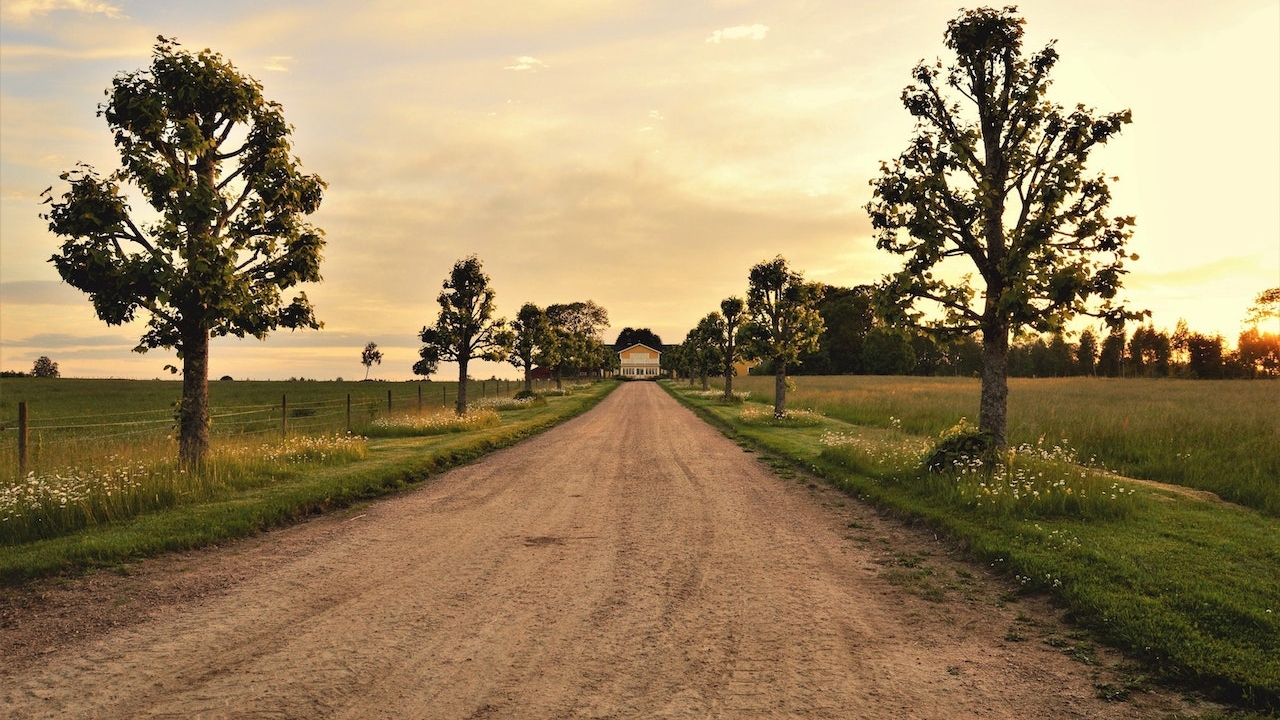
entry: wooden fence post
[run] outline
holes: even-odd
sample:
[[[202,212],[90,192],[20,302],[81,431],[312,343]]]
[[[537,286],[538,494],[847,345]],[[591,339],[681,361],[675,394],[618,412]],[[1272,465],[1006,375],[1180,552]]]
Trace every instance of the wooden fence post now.
[[[282,438],[287,437],[287,395],[282,394],[282,409],[281,418]]]
[[[441,407],[447,407],[447,384],[442,384],[442,396]]]
[[[419,415],[421,415],[423,406],[422,385],[419,383],[417,387],[417,394],[418,406],[417,411]]]
[[[27,454],[28,450],[28,416],[27,403],[24,401],[18,403],[18,408],[19,416],[18,421],[19,425],[18,434],[18,457],[19,479],[25,479],[28,458]]]
[[[349,433],[350,435],[352,426],[351,417],[351,394],[348,392],[346,399],[346,422],[348,435]]]
[[[389,414],[392,409],[392,391],[389,389],[387,392],[387,410]]]

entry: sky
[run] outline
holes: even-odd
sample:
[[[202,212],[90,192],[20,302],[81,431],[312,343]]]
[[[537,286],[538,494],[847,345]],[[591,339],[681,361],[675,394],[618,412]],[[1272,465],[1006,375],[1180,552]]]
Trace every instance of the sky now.
[[[942,33],[959,12],[956,0],[475,0],[451,2],[223,0],[4,0],[0,5],[0,369],[27,370],[41,354],[57,361],[64,377],[166,378],[172,352],[133,353],[144,325],[109,326],[97,320],[85,295],[63,284],[48,259],[60,244],[40,218],[42,192],[79,161],[107,172],[119,166],[106,122],[95,114],[115,74],[146,68],[158,34],[177,39],[188,50],[212,48],[263,85],[266,98],[282,103],[302,168],[329,183],[321,209],[310,219],[326,233],[322,283],[304,288],[325,325],[322,331],[277,331],[266,340],[223,338],[213,343],[210,376],[255,379],[364,377],[359,353],[372,340],[385,355],[370,377],[411,380],[421,327],[435,322],[440,286],[455,261],[475,253],[492,279],[500,314],[511,318],[521,305],[594,300],[610,312],[609,343],[623,327],[648,327],[672,344],[729,295],[744,295],[750,266],[781,254],[808,279],[843,286],[871,283],[900,266],[901,258],[876,249],[865,210],[878,169],[907,148],[914,126],[899,97],[918,61],[948,60]],[[1056,39],[1059,55],[1050,100],[1110,112],[1131,108],[1134,122],[1089,161],[1089,169],[1114,176],[1112,213],[1137,217],[1122,298],[1170,331],[1181,318],[1194,330],[1235,340],[1254,296],[1280,284],[1280,3],[1273,1],[1030,0],[1019,3],[1029,53]],[[516,377],[511,365],[481,363],[473,377]]]

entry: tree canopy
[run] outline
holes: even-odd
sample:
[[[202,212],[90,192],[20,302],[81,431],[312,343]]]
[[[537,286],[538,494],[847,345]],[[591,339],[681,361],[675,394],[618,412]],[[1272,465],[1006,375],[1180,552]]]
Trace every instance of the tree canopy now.
[[[742,349],[737,337],[746,319],[747,304],[739,297],[732,296],[723,300],[720,305],[723,322],[723,335],[717,339],[724,365],[723,374],[725,379],[724,398],[731,399],[733,395],[733,379],[736,373],[735,365],[742,357]]]
[[[304,292],[286,301],[282,292],[299,284],[319,281],[323,233],[306,220],[320,205],[325,184],[318,176],[305,174],[291,151],[291,127],[285,122],[281,106],[264,98],[260,84],[208,49],[195,54],[181,49],[176,41],[160,37],[149,68],[117,75],[99,112],[112,131],[123,165],[105,177],[84,163],[60,176],[71,187],[55,201],[52,187],[46,193],[48,228],[65,241],[51,259],[64,281],[88,294],[99,318],[113,326],[132,321],[140,310],[147,315],[147,328],[135,349],[173,348],[183,363],[183,399],[179,411],[180,457],[188,464],[199,464],[208,449],[208,349],[210,336],[264,337],[276,328],[320,328]],[[146,202],[148,212],[135,213],[128,190],[131,185]]]
[[[545,310],[548,329],[546,342],[538,357],[538,364],[551,368],[558,387],[562,384],[563,373],[599,370],[615,365],[618,360],[613,350],[603,344],[602,334],[609,324],[607,311],[592,300],[550,305]]]
[[[750,269],[747,302],[748,317],[742,331],[744,357],[771,361],[775,376],[775,394],[774,413],[777,418],[785,416],[787,364],[798,360],[801,354],[816,351],[824,323],[816,308],[818,289],[816,285],[805,282],[801,274],[788,268],[785,259],[779,256],[773,260],[759,263]]]
[[[365,379],[367,380],[369,371],[373,364],[380,364],[383,358],[383,354],[378,348],[375,342],[370,341],[362,351],[361,362],[366,368],[366,375]]]
[[[60,377],[60,372],[58,363],[53,361],[47,356],[41,356],[34,361],[30,376],[38,378],[56,378]]]
[[[514,336],[503,318],[494,318],[494,291],[479,259],[473,255],[455,263],[437,299],[440,309],[435,325],[422,328],[419,336],[424,345],[420,350],[420,362],[415,369],[430,367],[433,372],[439,361],[454,361],[458,364],[459,375],[456,411],[459,416],[467,411],[467,383],[469,362],[473,359],[500,361],[506,359],[514,343]]]
[[[520,309],[512,325],[514,340],[512,352],[509,358],[510,363],[523,371],[525,393],[532,393],[532,371],[538,359],[540,351],[549,341],[546,312],[533,303],[525,303]]]
[[[724,318],[719,312],[713,311],[702,318],[696,326],[688,332],[683,344],[681,357],[692,376],[696,374],[701,380],[703,390],[709,389],[709,376],[723,367],[724,359],[724,346],[727,327]]]
[[[648,328],[638,328],[624,327],[613,346],[616,351],[621,351],[636,344],[643,344],[656,350],[663,351],[662,339]]]
[[[880,249],[907,257],[901,270],[885,279],[880,287],[899,316],[940,332],[981,333],[983,341],[983,377],[979,427],[997,448],[1005,443],[1007,393],[1006,364],[1011,334],[1023,328],[1044,332],[1060,330],[1067,319],[1080,314],[1097,316],[1114,325],[1136,315],[1115,304],[1134,218],[1108,214],[1111,194],[1106,176],[1086,174],[1085,166],[1091,152],[1111,140],[1132,119],[1129,110],[1099,115],[1081,105],[1070,111],[1046,99],[1050,74],[1059,59],[1053,43],[1028,57],[1022,50],[1023,23],[1014,8],[967,10],[949,23],[943,40],[956,59],[943,73],[941,63],[919,63],[901,101],[917,122],[914,140],[895,161],[883,164],[868,209]],[[950,259],[962,259],[977,276],[954,281]],[[929,301],[940,314],[928,322],[913,306],[916,300]]]

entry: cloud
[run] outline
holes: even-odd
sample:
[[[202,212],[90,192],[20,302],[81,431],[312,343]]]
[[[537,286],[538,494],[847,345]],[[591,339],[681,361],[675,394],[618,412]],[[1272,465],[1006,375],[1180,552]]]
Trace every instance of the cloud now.
[[[267,71],[282,72],[290,72],[289,63],[293,61],[293,56],[271,56],[264,67]]]
[[[6,5],[4,15],[21,20],[26,20],[36,16],[43,16],[55,11],[71,11],[89,15],[97,14],[113,19],[128,19],[119,7],[99,0],[17,0]]]
[[[5,305],[84,305],[88,300],[83,293],[60,281],[0,281],[0,301]]]
[[[707,43],[719,44],[723,41],[748,39],[760,41],[764,39],[769,29],[768,25],[758,24],[740,25],[714,31],[706,40]]]
[[[515,64],[504,66],[504,70],[509,70],[521,72],[530,71],[536,71],[547,67],[547,65],[533,56],[520,56],[515,59]]]
[[[55,349],[68,348],[104,347],[119,348],[130,350],[137,345],[135,340],[119,335],[75,335],[64,333],[42,333],[19,339],[8,339],[0,340],[0,344],[6,347],[51,348]]]

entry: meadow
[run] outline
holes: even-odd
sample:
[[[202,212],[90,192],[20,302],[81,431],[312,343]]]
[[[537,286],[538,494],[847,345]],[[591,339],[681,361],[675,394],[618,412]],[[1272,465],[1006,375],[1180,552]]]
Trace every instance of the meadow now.
[[[163,551],[188,548],[243,535],[314,512],[395,491],[440,470],[515,441],[593,406],[613,384],[574,386],[562,393],[549,388],[535,402],[511,399],[522,384],[493,381],[469,387],[469,412],[459,417],[452,411],[457,389],[454,383],[226,382],[211,385],[212,442],[209,457],[196,473],[178,466],[172,405],[180,394],[180,382],[4,378],[0,392],[0,583],[92,565],[108,565]],[[27,402],[30,452],[27,466],[19,473],[15,424],[17,402]]]
[[[1067,617],[1101,641],[1124,650],[1142,664],[1134,672],[1134,689],[1150,678],[1170,681],[1264,712],[1280,711],[1280,521],[1275,516],[1276,405],[1262,400],[1277,384],[1152,381],[1032,380],[1011,382],[1010,419],[1012,449],[989,464],[962,464],[946,472],[927,472],[922,466],[929,451],[944,435],[961,430],[977,416],[978,384],[960,379],[869,377],[797,377],[785,419],[772,417],[772,378],[738,378],[734,387],[747,395],[731,403],[675,383],[666,385],[680,400],[779,467],[801,469],[907,520],[927,523],[963,552],[1007,576],[1020,592],[1047,593],[1065,608]],[[1257,510],[1181,486],[1209,488],[1221,496],[1251,499]],[[947,587],[940,583],[925,596],[947,601]],[[1195,469],[1171,475],[1161,470],[1191,462]],[[1126,468],[1160,484],[1123,477]],[[1026,640],[1020,629],[1011,627],[1009,640]]]
[[[1078,378],[1009,380],[1008,433],[1010,443],[1068,447],[1086,461],[1124,476],[1163,482],[1211,492],[1222,498],[1280,518],[1280,381],[1195,381],[1167,379]],[[980,382],[971,378],[851,376],[829,377],[793,376],[795,390],[788,393],[788,407],[806,409],[856,425],[887,428],[896,423],[904,432],[923,436],[938,435],[964,418],[977,424]],[[773,377],[735,378],[735,388],[751,392],[753,400],[772,400]]]

